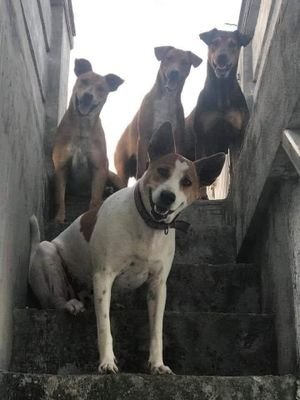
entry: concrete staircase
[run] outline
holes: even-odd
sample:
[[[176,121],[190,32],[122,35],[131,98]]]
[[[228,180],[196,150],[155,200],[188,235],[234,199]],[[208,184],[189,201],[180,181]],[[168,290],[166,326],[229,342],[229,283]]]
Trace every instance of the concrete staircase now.
[[[296,400],[296,379],[291,376],[276,376],[276,342],[272,315],[260,314],[260,270],[252,264],[235,264],[234,229],[226,221],[226,202],[220,201],[195,203],[182,215],[182,219],[192,222],[188,234],[178,233],[176,258],[168,282],[168,295],[164,328],[164,347],[165,361],[177,375],[173,376],[145,376],[148,353],[148,328],[144,287],[135,292],[113,293],[112,312],[112,330],[121,374],[114,376],[100,376],[96,374],[98,355],[96,341],[96,326],[94,314],[92,309],[76,318],[54,310],[16,309],[14,315],[13,353],[10,371],[0,374],[0,400],[7,400],[121,400],[126,399],[137,400],[143,399],[206,400]],[[85,204],[82,198],[69,213],[73,218]],[[50,226],[47,237],[53,237],[57,232]]]

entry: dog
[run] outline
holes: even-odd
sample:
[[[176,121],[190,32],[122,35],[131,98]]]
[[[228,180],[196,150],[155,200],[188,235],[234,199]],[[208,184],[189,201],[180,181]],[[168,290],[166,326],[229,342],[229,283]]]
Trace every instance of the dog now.
[[[112,74],[102,76],[93,72],[91,63],[87,60],[78,58],[75,62],[75,73],[77,77],[68,108],[59,125],[56,132],[52,154],[52,158],[54,166],[54,178],[55,200],[56,212],[55,221],[59,223],[63,223],[65,219],[65,196],[67,173],[70,165],[75,176],[82,173],[81,169],[92,171],[91,198],[89,207],[93,208],[101,204],[103,193],[108,176],[115,186],[119,187],[123,187],[119,178],[114,174],[108,170],[108,165],[105,136],[99,116],[100,113],[109,93],[116,90],[124,81],[119,76]]]
[[[169,121],[172,123],[177,154],[182,152],[184,137],[181,136],[184,131],[184,113],[181,101],[181,93],[186,79],[190,72],[191,66],[196,67],[200,65],[202,61],[198,56],[189,51],[185,51],[169,46],[163,46],[154,48],[156,59],[161,62],[155,83],[151,90],[144,98],[140,108],[132,121],[128,126],[122,135],[116,147],[114,158],[115,165],[118,176],[122,179],[123,183],[127,185],[129,177],[135,177],[139,179],[145,171],[147,166],[147,149],[152,136],[164,122]]]
[[[99,373],[114,373],[118,371],[114,356],[110,324],[110,306],[112,285],[120,288],[133,289],[148,281],[148,291],[147,296],[150,326],[150,346],[149,365],[151,374],[164,374],[171,373],[171,369],[164,364],[162,339],[163,319],[166,297],[166,283],[174,257],[175,247],[175,230],[178,214],[198,197],[199,185],[207,185],[213,182],[222,169],[225,157],[222,153],[194,162],[188,160],[174,152],[174,143],[171,123],[164,123],[151,139],[149,147],[150,166],[141,179],[133,186],[122,189],[106,199],[100,208],[88,211],[78,218],[63,232],[51,242],[40,242],[36,217],[31,217],[32,240],[29,273],[29,283],[41,305],[45,308],[63,309],[73,314],[84,311],[84,305],[78,298],[71,282],[77,282],[77,290],[91,290],[93,282],[94,303],[97,321],[98,344],[100,356]]]
[[[251,39],[249,36],[241,33],[237,30],[232,32],[213,29],[211,31],[205,32],[200,34],[200,39],[204,41],[208,46],[207,76],[203,90],[200,92],[196,106],[191,113],[185,120],[186,137],[190,147],[185,149],[185,154],[192,160],[211,155],[219,152],[223,152],[227,153],[231,145],[239,146],[242,141],[244,131],[249,119],[249,113],[246,101],[238,83],[236,75],[241,46],[247,46]]]

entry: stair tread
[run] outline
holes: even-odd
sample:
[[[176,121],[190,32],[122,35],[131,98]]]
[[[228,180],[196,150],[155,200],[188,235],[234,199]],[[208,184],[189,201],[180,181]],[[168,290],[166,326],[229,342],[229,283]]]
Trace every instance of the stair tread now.
[[[21,400],[34,399],[53,400],[58,398],[72,400],[94,400],[98,399],[115,400],[121,400],[125,399],[138,400],[145,397],[149,400],[165,399],[188,400],[210,400],[214,399],[233,400],[265,400],[269,399],[276,400],[294,400],[296,396],[296,377],[290,375],[282,376],[250,376],[228,377],[194,376],[158,376],[126,374],[111,375],[107,376],[95,375],[49,375],[29,374],[2,372],[0,376],[0,398],[8,400]]]
[[[206,263],[198,264],[183,264],[175,263],[172,267],[168,280],[167,287],[168,294],[166,308],[167,310],[215,312],[228,312],[259,313],[261,309],[260,274],[259,268],[252,264],[239,264],[231,263],[215,265]],[[147,309],[146,298],[147,284],[144,285],[133,291],[121,291],[117,289],[113,290],[112,303],[112,309]],[[38,306],[37,302],[31,301],[30,306]]]
[[[176,373],[223,375],[274,373],[276,369],[276,356],[273,320],[272,315],[249,314],[190,312],[174,312],[166,311],[164,321],[164,336],[165,360]],[[15,331],[12,368],[16,371],[31,372],[47,372],[54,373],[68,364],[78,372],[86,372],[95,371],[97,364],[96,325],[94,312],[87,312],[77,317],[70,316],[65,313],[52,310],[27,310],[15,310]],[[126,310],[111,312],[112,328],[117,356],[122,371],[131,372],[141,372],[145,370],[145,364],[148,357],[148,346],[149,340],[147,315],[146,311],[131,311]]]
[[[179,219],[190,223],[190,227],[187,233],[183,233],[179,231],[176,232],[176,247],[175,260],[182,262],[233,262],[236,256],[235,241],[235,231],[233,226],[228,224],[226,212],[227,204],[226,200],[201,201],[195,202],[185,209],[180,215]],[[68,222],[61,225],[57,225],[52,221],[46,226],[45,236],[47,240],[51,240],[64,230],[74,219],[88,209],[88,197],[76,196],[72,196],[67,202],[67,212]],[[70,204],[71,199],[72,205]]]
[[[167,286],[167,299],[166,310],[214,312],[228,312],[259,313],[261,308],[260,274],[258,268],[251,264],[225,264],[221,265],[201,264],[174,264],[169,275]],[[147,309],[146,300],[147,284],[146,284],[134,291],[128,292],[124,292],[117,290],[113,290],[112,303],[112,309],[116,308],[120,306],[126,309]]]

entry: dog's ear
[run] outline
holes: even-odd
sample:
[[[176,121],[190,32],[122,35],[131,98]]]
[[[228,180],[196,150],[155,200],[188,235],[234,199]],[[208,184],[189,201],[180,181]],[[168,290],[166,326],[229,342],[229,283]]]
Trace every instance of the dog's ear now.
[[[242,46],[244,47],[248,45],[252,39],[252,37],[250,35],[244,34],[237,30],[234,32],[238,40],[238,44],[239,42],[240,46]]]
[[[159,129],[153,135],[149,144],[148,151],[150,161],[153,161],[165,155],[175,152],[175,146],[171,123],[167,121],[161,125]]]
[[[188,51],[191,63],[195,68],[199,66],[202,62],[203,60],[195,54],[193,52],[189,51]]]
[[[84,73],[91,71],[92,71],[92,66],[90,62],[88,60],[84,59],[75,59],[75,63],[74,70],[75,74],[77,77]]]
[[[210,45],[214,38],[218,32],[219,31],[215,28],[207,32],[204,32],[199,35],[200,39],[206,43],[208,45]]]
[[[155,55],[158,61],[162,61],[165,56],[169,50],[173,49],[175,47],[169,46],[162,46],[158,47],[155,47],[154,51],[155,53]]]
[[[114,74],[108,74],[104,77],[110,90],[110,91],[114,91],[125,81],[122,79],[118,76]]]
[[[220,174],[224,164],[225,160],[225,153],[218,153],[209,157],[203,158],[194,162],[199,181],[200,187],[207,186],[211,185]]]

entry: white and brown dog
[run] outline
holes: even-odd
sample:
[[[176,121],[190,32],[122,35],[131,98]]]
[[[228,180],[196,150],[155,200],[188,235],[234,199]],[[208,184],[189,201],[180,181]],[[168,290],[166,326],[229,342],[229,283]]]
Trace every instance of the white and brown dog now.
[[[112,181],[113,185],[119,188],[124,186],[118,177],[108,169],[105,134],[99,116],[109,93],[116,90],[124,81],[118,76],[114,74],[110,74],[102,76],[93,72],[91,63],[85,59],[75,59],[75,72],[77,79],[73,89],[69,105],[56,131],[52,156],[55,171],[54,178],[55,190],[56,222],[63,223],[65,219],[65,194],[67,174],[70,164],[75,177],[82,174],[86,174],[91,169],[92,176],[90,208],[101,205],[106,182],[108,178]]]
[[[150,166],[141,179],[132,187],[122,189],[108,198],[99,209],[89,211],[76,219],[69,227],[51,242],[46,241],[39,243],[39,235],[36,217],[31,217],[32,243],[29,277],[31,287],[43,307],[63,309],[75,314],[84,310],[84,304],[76,297],[82,288],[93,289],[100,359],[99,372],[104,373],[117,372],[110,325],[110,314],[111,292],[113,283],[119,287],[135,289],[147,281],[149,285],[147,298],[150,324],[150,347],[149,364],[151,373],[156,374],[172,373],[170,368],[164,365],[162,340],[163,320],[166,298],[166,283],[174,257],[176,219],[181,211],[194,201],[199,196],[199,185],[207,185],[212,183],[221,171],[225,157],[223,153],[199,160],[193,163],[182,156],[174,153],[174,145],[171,124],[166,122],[152,138],[149,148]],[[72,283],[77,283],[76,289]]]

